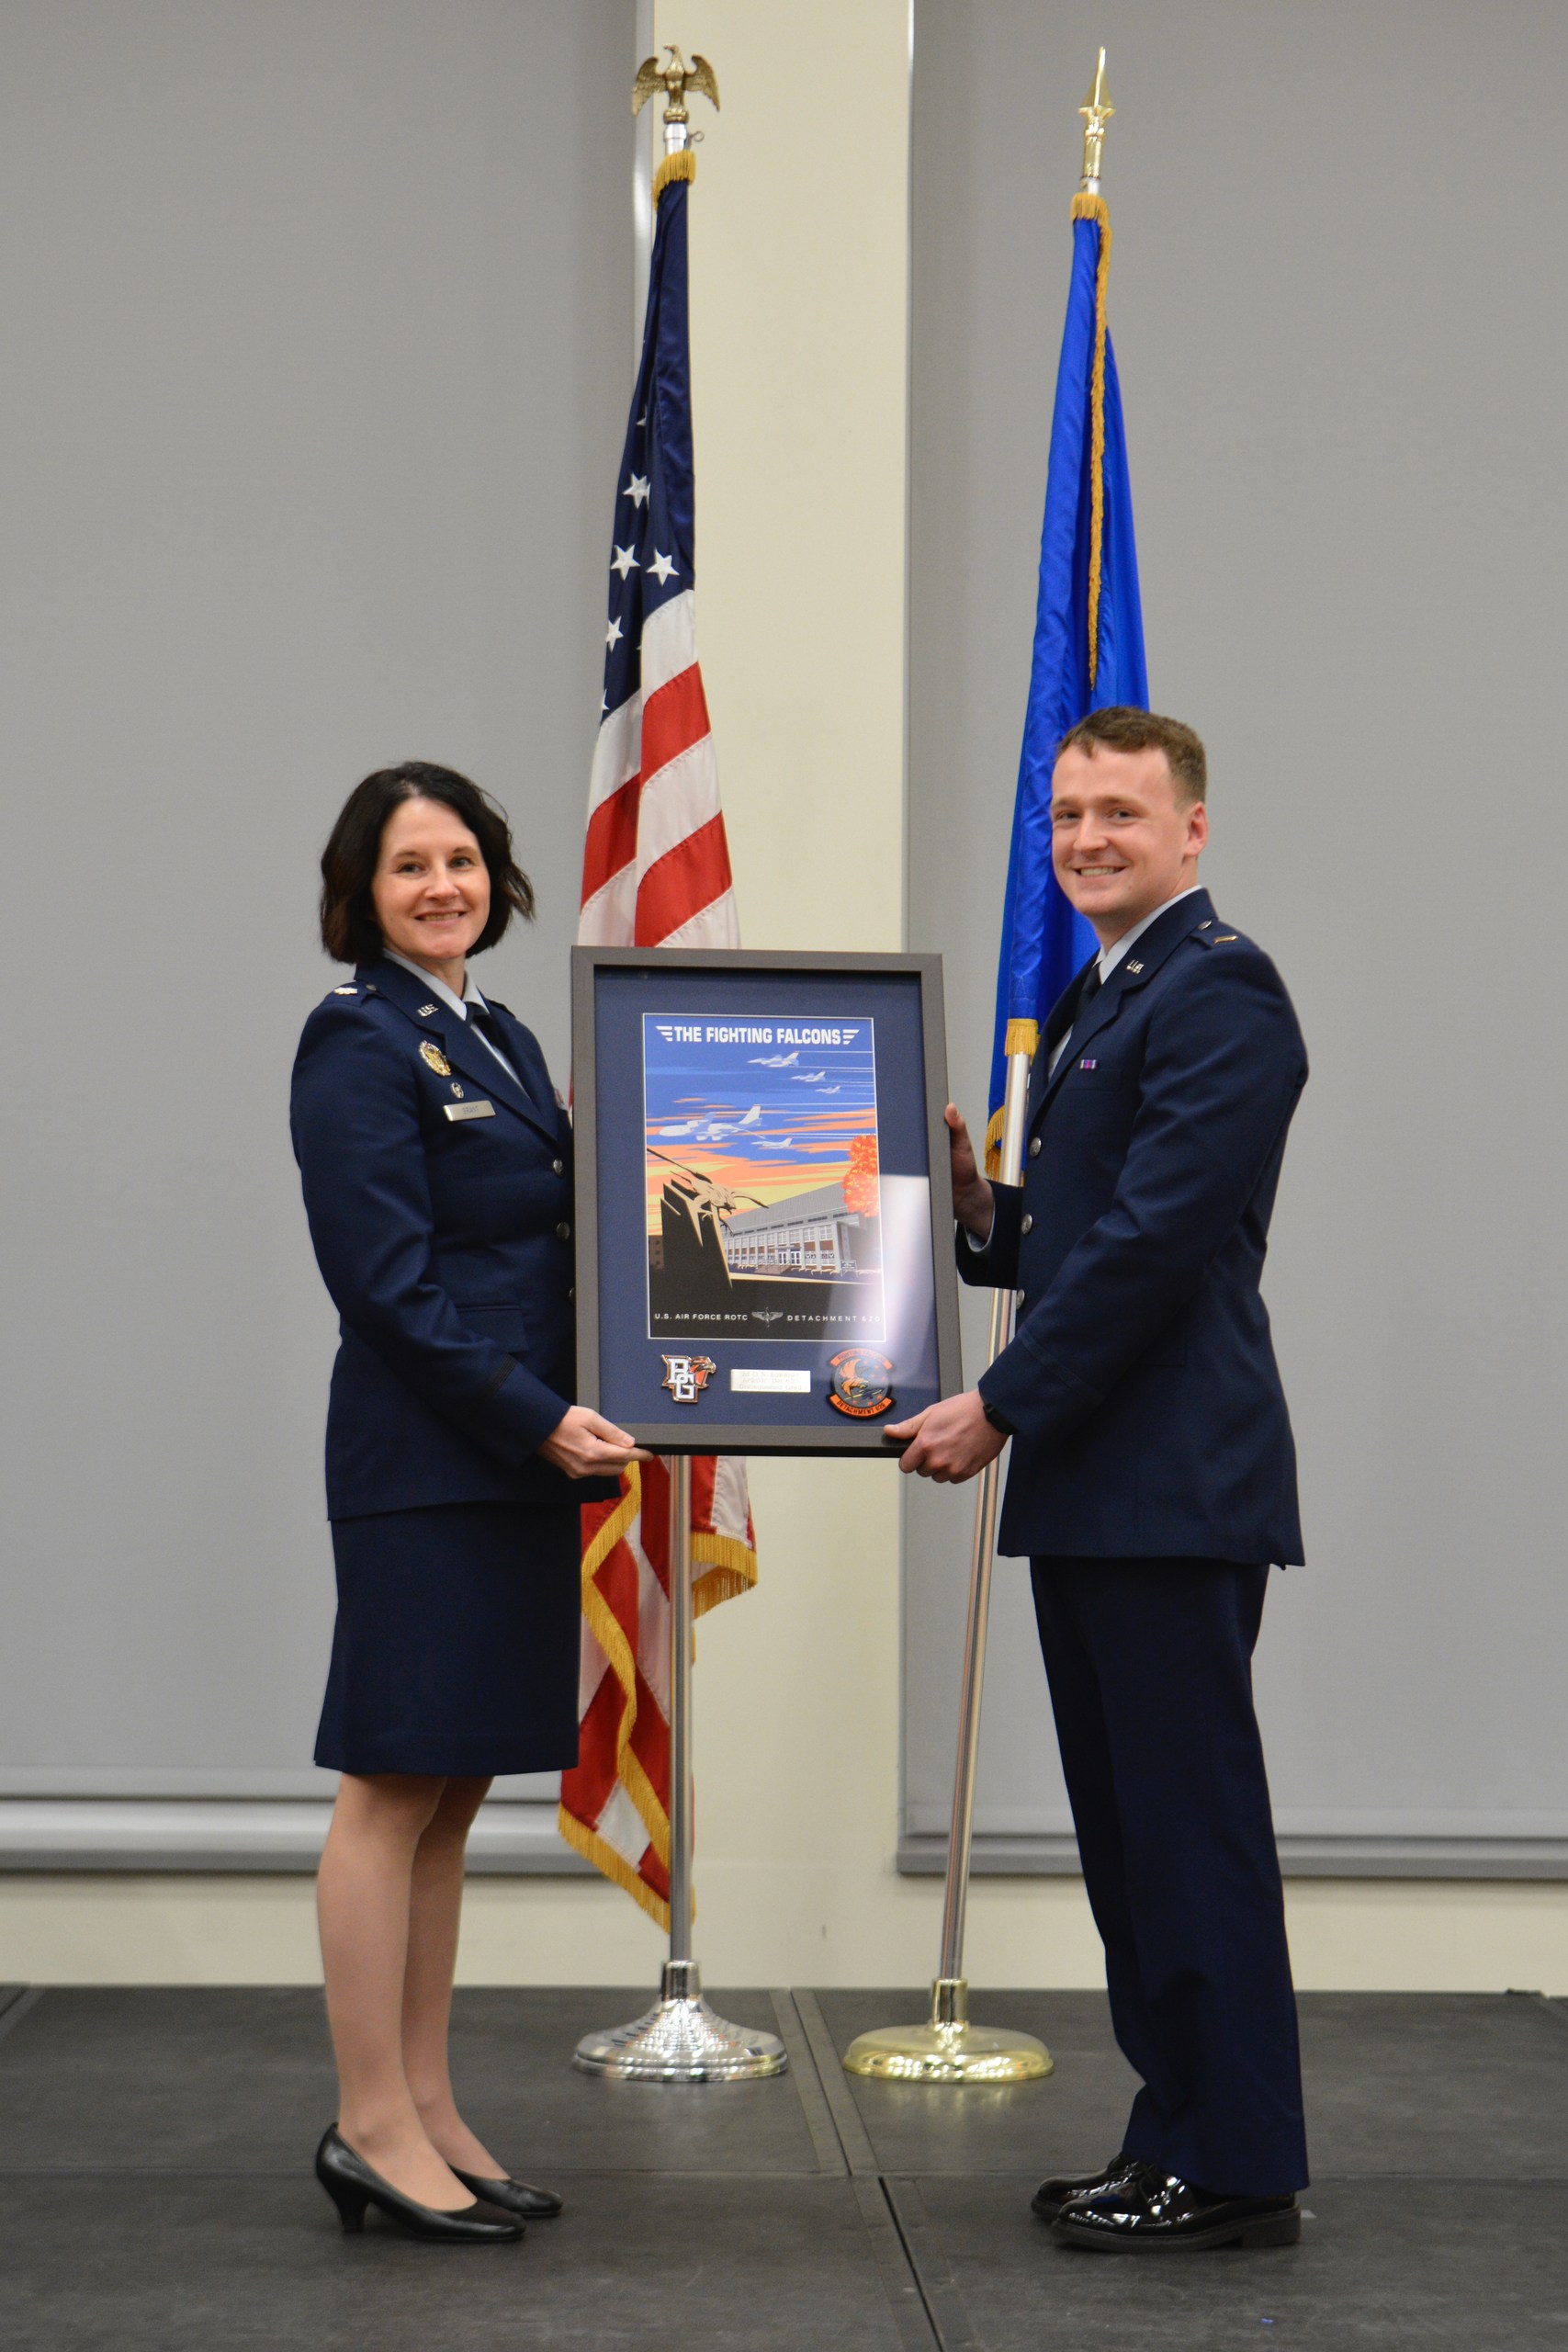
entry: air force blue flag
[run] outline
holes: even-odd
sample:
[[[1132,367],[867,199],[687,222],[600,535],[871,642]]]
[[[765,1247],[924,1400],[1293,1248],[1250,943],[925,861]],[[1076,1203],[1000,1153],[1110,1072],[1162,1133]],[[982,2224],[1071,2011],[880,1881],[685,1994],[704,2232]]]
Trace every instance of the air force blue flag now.
[[[1007,1060],[1011,1053],[1034,1052],[1050,1006],[1097,945],[1093,932],[1060,892],[1051,863],[1051,778],[1060,738],[1089,711],[1115,705],[1149,707],[1127,460],[1117,372],[1106,324],[1105,294],[1111,231],[1100,198],[1080,194],[1073,206],[1073,263],[1051,433],[1031,681],[1016,796],[1001,941],[987,1134],[987,1168],[997,1173]]]

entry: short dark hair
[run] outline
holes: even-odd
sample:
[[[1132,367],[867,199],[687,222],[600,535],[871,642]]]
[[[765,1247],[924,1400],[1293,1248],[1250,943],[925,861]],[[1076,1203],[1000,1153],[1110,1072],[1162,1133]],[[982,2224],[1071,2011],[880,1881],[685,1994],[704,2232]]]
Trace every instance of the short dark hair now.
[[[470,953],[481,953],[502,937],[513,913],[531,920],[536,908],[532,883],[514,860],[508,818],[498,803],[468,778],[442,765],[416,761],[373,772],[353,789],[339,814],[321,855],[321,933],[326,954],[345,964],[375,961],[386,949],[374,910],[372,887],[386,823],[397,806],[419,797],[444,803],[460,818],[477,840],[491,881],[491,913]]]
[[[1082,748],[1090,758],[1099,746],[1126,752],[1157,749],[1164,752],[1179,803],[1190,806],[1206,799],[1207,775],[1205,749],[1195,730],[1179,721],[1135,707],[1112,705],[1087,716],[1064,735],[1057,748],[1057,758],[1070,748]]]

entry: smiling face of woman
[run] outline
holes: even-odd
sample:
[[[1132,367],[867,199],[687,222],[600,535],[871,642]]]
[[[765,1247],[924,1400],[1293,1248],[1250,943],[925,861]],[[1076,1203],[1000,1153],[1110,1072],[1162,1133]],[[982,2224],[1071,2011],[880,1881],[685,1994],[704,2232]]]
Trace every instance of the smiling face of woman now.
[[[490,877],[479,842],[453,808],[439,801],[418,797],[402,801],[393,809],[383,831],[370,894],[385,945],[428,968],[460,995],[466,957],[488,922],[491,902]]]

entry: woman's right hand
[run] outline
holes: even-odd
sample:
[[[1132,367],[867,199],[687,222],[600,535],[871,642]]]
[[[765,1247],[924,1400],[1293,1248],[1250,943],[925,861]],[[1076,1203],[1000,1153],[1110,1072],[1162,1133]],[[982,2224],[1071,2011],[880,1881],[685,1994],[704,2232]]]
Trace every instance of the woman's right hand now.
[[[572,1406],[537,1451],[541,1456],[572,1479],[618,1473],[629,1463],[647,1461],[652,1456],[638,1447],[630,1434],[588,1407]]]

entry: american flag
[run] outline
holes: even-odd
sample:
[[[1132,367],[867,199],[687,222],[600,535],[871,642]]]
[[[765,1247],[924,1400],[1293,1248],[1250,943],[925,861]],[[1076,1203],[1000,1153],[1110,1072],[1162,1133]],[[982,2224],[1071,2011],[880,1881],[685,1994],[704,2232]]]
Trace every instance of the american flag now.
[[[612,538],[602,713],[591,778],[579,942],[600,944],[738,946],[739,933],[712,739],[694,637],[694,506],[687,296],[688,152],[661,165],[642,350],[618,479]],[[617,1500],[584,1509],[579,1764],[562,1779],[559,1824],[563,1837],[668,1927],[670,1580],[668,1469],[661,1460],[630,1469]],[[697,1613],[755,1583],[757,1567],[745,1470],[738,1461],[693,1462],[694,1606]]]

